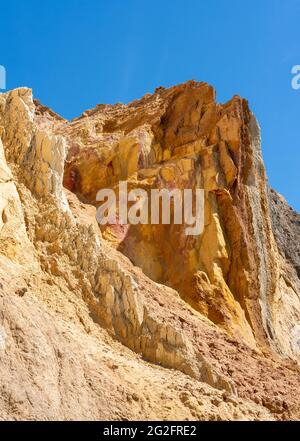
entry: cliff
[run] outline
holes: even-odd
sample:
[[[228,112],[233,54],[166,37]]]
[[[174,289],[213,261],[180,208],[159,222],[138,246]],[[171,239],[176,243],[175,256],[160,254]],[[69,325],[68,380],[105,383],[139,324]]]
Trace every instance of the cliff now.
[[[22,88],[0,95],[0,327],[0,419],[251,419],[300,419],[299,378],[300,331],[299,216],[290,209],[284,199],[269,188],[261,155],[259,126],[246,101],[236,95],[226,104],[217,104],[212,86],[192,81],[169,89],[161,88],[128,105],[100,105],[69,122],[34,99],[31,90]],[[204,230],[199,236],[185,236],[183,225],[112,225],[99,228],[96,219],[96,194],[100,188],[116,189],[120,181],[126,181],[130,189],[141,188],[150,193],[153,188],[204,188]]]

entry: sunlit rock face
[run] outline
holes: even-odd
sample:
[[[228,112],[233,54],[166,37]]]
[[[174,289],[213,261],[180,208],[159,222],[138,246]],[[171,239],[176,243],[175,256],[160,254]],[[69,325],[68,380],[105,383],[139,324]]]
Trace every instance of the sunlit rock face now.
[[[161,88],[128,105],[100,105],[69,122],[33,99],[31,90],[22,88],[0,95],[0,419],[290,419],[300,419],[299,378],[300,331],[299,243],[298,215],[290,210],[284,199],[268,188],[261,154],[259,127],[245,100],[236,96],[226,104],[217,104],[212,86],[192,81],[169,89]],[[127,183],[128,190],[142,188],[150,195],[152,189],[204,189],[204,228],[200,235],[186,235],[185,224],[108,225],[100,229],[96,220],[97,192],[104,188],[118,189],[120,181]]]
[[[98,106],[62,128],[70,146],[65,169],[64,185],[86,202],[96,204],[96,192],[102,188],[116,188],[120,180],[127,180],[129,188],[143,188],[149,191],[154,188],[205,188],[205,226],[203,234],[196,236],[186,236],[184,225],[138,225],[126,227],[119,224],[103,229],[103,236],[112,243],[149,277],[153,280],[176,289],[184,300],[215,323],[254,347],[258,344],[275,347],[289,354],[293,352],[291,344],[282,344],[277,336],[281,333],[280,326],[273,317],[274,299],[282,281],[280,259],[274,240],[270,219],[265,171],[261,155],[259,127],[245,100],[237,96],[225,104],[217,104],[213,87],[203,83],[190,82],[168,89],[158,88],[154,95],[148,95],[128,105]],[[292,287],[299,294],[298,281],[294,279]]]

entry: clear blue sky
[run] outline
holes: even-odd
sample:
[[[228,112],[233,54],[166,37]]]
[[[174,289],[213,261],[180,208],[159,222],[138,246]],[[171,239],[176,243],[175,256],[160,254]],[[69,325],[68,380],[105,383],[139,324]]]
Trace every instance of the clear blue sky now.
[[[76,117],[83,111],[100,103],[128,102],[154,90],[158,85],[169,86],[191,79],[210,82],[217,90],[217,97],[220,102],[226,101],[235,93],[248,99],[261,125],[264,157],[270,182],[275,189],[284,195],[292,206],[300,211],[299,165],[300,159],[300,90],[296,91],[291,88],[291,67],[300,63],[300,0],[139,0],[51,0],[38,1],[34,0],[0,0],[1,21],[0,32],[0,64],[7,68],[7,89],[25,85],[33,88],[35,97],[67,118]]]

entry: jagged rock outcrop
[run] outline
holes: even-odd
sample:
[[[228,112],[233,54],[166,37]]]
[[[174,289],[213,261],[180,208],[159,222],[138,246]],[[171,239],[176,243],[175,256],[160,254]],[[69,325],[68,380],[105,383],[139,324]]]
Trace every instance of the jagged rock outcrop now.
[[[238,97],[223,105],[216,103],[213,89],[205,83],[190,82],[168,89],[159,88],[156,92],[128,105],[100,105],[69,123],[33,99],[30,89],[22,88],[0,95],[0,290],[1,308],[0,321],[1,419],[196,419],[296,419],[300,417],[298,391],[300,339],[300,293],[297,260],[287,252],[290,235],[281,240],[286,218],[274,205],[276,198],[272,192],[272,219],[278,217],[281,227],[272,225],[267,184],[260,149],[259,129],[246,101]],[[205,188],[205,226],[201,236],[185,236],[182,225],[114,225],[100,229],[96,221],[96,192],[102,188],[116,188],[120,180],[126,180],[129,188]]]
[[[279,250],[282,255],[291,265],[297,273],[299,279],[300,277],[300,244],[299,240],[300,230],[300,215],[291,208],[282,196],[277,193],[272,189],[270,189],[270,202],[272,225],[274,234]]]
[[[106,228],[103,236],[112,242],[153,280],[176,289],[187,302],[215,323],[253,347],[257,345],[276,347],[280,351],[290,355],[294,350],[287,334],[284,343],[278,339],[280,325],[272,316],[273,298],[283,289],[280,262],[270,220],[266,177],[261,155],[259,127],[245,100],[238,97],[223,105],[216,103],[213,88],[203,83],[190,82],[170,89],[158,89],[154,95],[147,96],[127,106],[99,106],[77,119],[58,128],[58,133],[64,133],[70,145],[65,172],[65,185],[84,201],[95,204],[97,191],[104,187],[116,187],[120,180],[127,180],[130,188],[141,187],[148,191],[152,188],[205,188],[205,227],[202,235],[193,237],[184,235],[184,226],[172,225],[132,225],[128,228],[118,225]],[[298,294],[297,281],[290,282]],[[300,309],[299,300],[295,299],[297,311]]]

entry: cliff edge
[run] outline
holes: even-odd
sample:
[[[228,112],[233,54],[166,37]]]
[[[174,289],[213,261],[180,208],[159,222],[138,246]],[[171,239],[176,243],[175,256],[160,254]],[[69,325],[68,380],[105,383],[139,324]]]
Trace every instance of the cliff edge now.
[[[119,419],[220,420],[294,420],[300,418],[299,380],[300,330],[299,217],[275,191],[269,189],[261,153],[259,126],[246,101],[237,95],[224,105],[216,102],[214,89],[207,84],[192,81],[167,89],[161,88],[127,105],[99,105],[71,121],[67,121],[34,99],[30,89],[20,88],[0,95],[0,389],[0,419],[33,420]],[[121,225],[99,226],[96,220],[96,193],[103,188],[116,189],[120,181],[126,181],[129,189],[143,188],[148,194],[154,188],[204,189],[204,230],[199,236],[185,236],[183,225]]]

